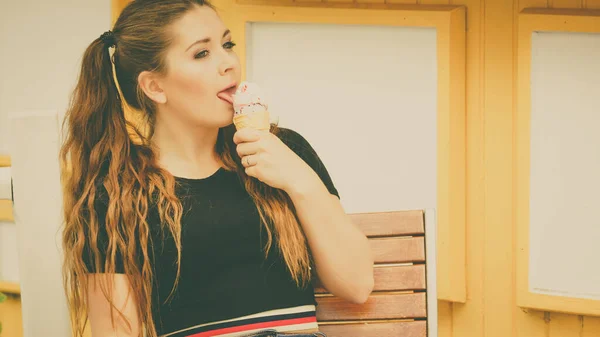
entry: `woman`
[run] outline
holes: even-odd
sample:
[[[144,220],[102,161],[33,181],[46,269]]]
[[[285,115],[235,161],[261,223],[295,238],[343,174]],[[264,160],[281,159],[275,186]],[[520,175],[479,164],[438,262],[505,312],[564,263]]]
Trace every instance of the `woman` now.
[[[93,337],[122,336],[276,336],[281,335],[318,336],[312,281],[316,275],[330,292],[351,302],[364,303],[373,288],[372,261],[367,240],[344,213],[331,180],[321,161],[305,139],[293,131],[272,127],[271,132],[244,129],[236,132],[233,122],[232,94],[240,81],[240,65],[230,33],[211,6],[200,0],[140,0],[131,2],[120,15],[114,27],[92,43],[85,52],[80,76],[67,117],[68,135],[61,152],[64,186],[65,227],[63,240],[65,286],[71,307],[73,329],[81,336],[88,316]],[[130,137],[121,99],[145,116],[147,130]],[[108,49],[115,48],[112,60]]]

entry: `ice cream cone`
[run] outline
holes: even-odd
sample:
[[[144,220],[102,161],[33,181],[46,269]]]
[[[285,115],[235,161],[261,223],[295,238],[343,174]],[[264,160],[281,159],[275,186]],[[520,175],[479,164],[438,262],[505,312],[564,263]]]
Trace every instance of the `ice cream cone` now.
[[[233,121],[238,131],[244,128],[251,128],[259,130],[263,130],[270,131],[270,116],[269,111],[265,110],[261,110],[263,111],[250,112],[234,116]]]

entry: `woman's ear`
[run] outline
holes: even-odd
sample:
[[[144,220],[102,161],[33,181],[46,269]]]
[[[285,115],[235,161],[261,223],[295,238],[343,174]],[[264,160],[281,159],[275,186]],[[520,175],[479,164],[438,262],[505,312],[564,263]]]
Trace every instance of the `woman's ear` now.
[[[138,83],[140,87],[146,95],[148,97],[153,101],[158,104],[166,104],[167,100],[166,94],[163,89],[159,78],[157,75],[149,71],[143,71],[138,77]]]

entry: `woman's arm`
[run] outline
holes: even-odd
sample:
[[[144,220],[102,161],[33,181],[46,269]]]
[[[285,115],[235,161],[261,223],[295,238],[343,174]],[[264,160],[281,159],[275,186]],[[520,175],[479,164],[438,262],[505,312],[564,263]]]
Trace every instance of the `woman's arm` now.
[[[137,309],[137,304],[133,296],[133,291],[129,282],[125,274],[89,274],[88,299],[89,299],[88,308],[91,327],[91,333],[92,337],[138,337],[139,333]],[[109,301],[104,294],[99,283],[107,281],[112,281],[112,300],[116,308],[122,312],[125,317],[120,316],[117,310],[113,310],[114,326],[111,317],[111,307]]]
[[[313,174],[311,178],[299,180],[286,191],[290,195],[307,238],[314,258],[319,278],[324,287],[334,295],[356,303],[365,303],[374,286],[373,273],[373,258],[367,238],[351,221],[349,216],[345,212],[338,198],[330,193],[317,174]]]
[[[240,129],[234,136],[234,141],[237,145],[237,150],[247,174],[273,187],[283,189],[291,198],[302,226],[306,235],[316,264],[317,272],[322,283],[332,294],[353,302],[362,303],[366,301],[373,288],[373,260],[367,238],[351,221],[344,211],[338,199],[332,194],[335,190],[324,166],[308,142],[297,133],[286,129],[281,129],[280,138],[268,132],[262,132],[250,129]]]

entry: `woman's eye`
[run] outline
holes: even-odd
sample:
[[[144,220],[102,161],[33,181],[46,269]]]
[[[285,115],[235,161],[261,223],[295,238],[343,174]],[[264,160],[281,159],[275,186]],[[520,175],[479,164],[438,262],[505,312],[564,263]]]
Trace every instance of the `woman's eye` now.
[[[204,57],[208,56],[209,52],[206,50],[204,50],[200,52],[195,55],[195,58],[197,59],[206,58]]]
[[[226,49],[232,49],[237,45],[233,42],[228,42],[223,45],[223,47]]]

